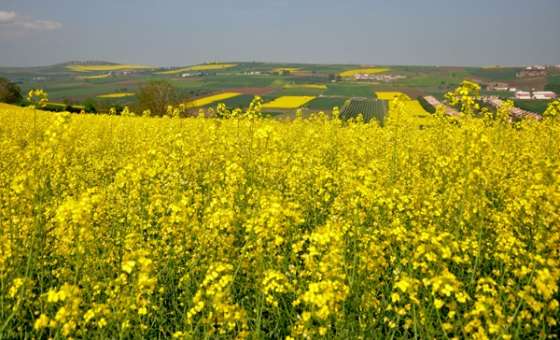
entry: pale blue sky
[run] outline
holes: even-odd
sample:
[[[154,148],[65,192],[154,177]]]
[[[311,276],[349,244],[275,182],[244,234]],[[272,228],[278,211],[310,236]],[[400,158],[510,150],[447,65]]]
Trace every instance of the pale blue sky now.
[[[560,64],[560,0],[476,0],[464,1],[442,0],[298,0],[273,1],[259,0],[0,0],[0,66],[44,65],[73,60],[93,59],[167,66],[192,64],[209,61],[262,61],[328,63],[462,65],[514,65],[539,63]]]

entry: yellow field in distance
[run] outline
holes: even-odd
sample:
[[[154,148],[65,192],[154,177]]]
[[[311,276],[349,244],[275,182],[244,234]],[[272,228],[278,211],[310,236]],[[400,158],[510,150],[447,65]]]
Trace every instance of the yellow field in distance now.
[[[283,87],[287,89],[292,88],[302,88],[315,89],[326,90],[327,88],[327,86],[323,84],[288,84]]]
[[[158,72],[158,74],[174,74],[191,71],[199,71],[220,70],[225,69],[237,66],[237,64],[201,64],[203,65],[198,65],[180,68],[166,71]]]
[[[103,74],[88,76],[81,76],[77,78],[79,79],[87,80],[98,79],[102,79],[110,77],[110,74],[106,73],[108,74]]]
[[[272,72],[276,72],[280,73],[283,72],[295,72],[301,70],[300,68],[292,68],[288,67],[286,68],[276,68],[272,69]]]
[[[342,77],[352,77],[357,74],[374,74],[381,73],[385,72],[389,70],[388,68],[372,67],[374,68],[365,68],[353,69],[344,71],[339,74]]]
[[[377,91],[376,94],[378,99],[383,100],[391,100],[395,97],[400,95],[404,95],[409,99],[410,99],[408,96],[401,92],[395,91]]]
[[[314,99],[314,96],[282,96],[262,105],[263,109],[270,108],[278,108],[291,109],[298,108],[302,106],[306,103]]]
[[[135,94],[131,92],[117,92],[113,93],[110,93],[96,96],[99,98],[103,98],[105,99],[112,98],[121,98],[125,97],[134,96]]]
[[[188,107],[200,107],[219,101],[224,100],[235,97],[240,95],[240,93],[234,92],[223,92],[225,93],[221,93],[205,97],[200,98],[187,102]]]
[[[151,66],[130,64],[94,65],[87,65],[83,64],[79,65],[77,64],[75,65],[68,65],[67,68],[73,71],[78,72],[83,72],[106,71],[120,71],[140,69],[147,69],[152,68]]]

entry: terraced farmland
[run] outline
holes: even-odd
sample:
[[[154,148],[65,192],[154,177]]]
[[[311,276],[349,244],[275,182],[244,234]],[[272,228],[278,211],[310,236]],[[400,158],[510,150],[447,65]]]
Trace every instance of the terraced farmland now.
[[[342,119],[349,119],[357,117],[360,114],[362,114],[364,121],[368,122],[372,119],[376,119],[382,125],[383,125],[388,108],[387,102],[379,100],[371,99],[353,99],[342,109],[341,116]]]

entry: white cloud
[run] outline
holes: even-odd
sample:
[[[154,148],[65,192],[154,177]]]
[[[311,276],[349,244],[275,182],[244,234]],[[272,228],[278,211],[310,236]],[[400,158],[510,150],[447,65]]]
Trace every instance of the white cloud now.
[[[12,11],[0,11],[0,23],[9,23],[13,21],[16,17],[16,13]]]
[[[21,22],[22,27],[33,30],[54,30],[62,27],[61,23],[56,21],[42,20],[32,20],[34,21]]]
[[[49,20],[39,20],[24,16],[19,16],[16,12],[12,11],[0,11],[0,24],[4,27],[12,28],[18,30],[27,30],[42,31],[55,30],[60,28],[63,26],[60,22]]]

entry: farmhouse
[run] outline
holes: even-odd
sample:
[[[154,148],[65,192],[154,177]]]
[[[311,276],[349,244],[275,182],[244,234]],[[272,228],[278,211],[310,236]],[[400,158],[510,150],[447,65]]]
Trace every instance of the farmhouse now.
[[[204,72],[189,72],[185,73],[182,73],[181,76],[182,78],[197,77],[205,75],[202,73]]]
[[[517,91],[515,94],[515,98],[518,99],[531,99],[531,93],[526,91]]]
[[[490,91],[507,91],[509,87],[510,86],[506,83],[500,82],[496,82],[492,83],[489,83],[486,87],[487,90]]]
[[[407,77],[402,75],[382,74],[378,74],[360,73],[356,73],[358,74],[354,74],[354,79],[359,81],[360,80],[371,80],[388,82],[406,78]]]
[[[534,91],[532,96],[534,100],[535,99],[539,99],[543,100],[554,99],[557,97],[556,93],[551,91]]]
[[[546,66],[540,65],[536,65],[534,66],[529,66],[527,67],[523,70],[517,73],[516,76],[518,78],[528,78],[539,77],[543,77],[547,75]]]

